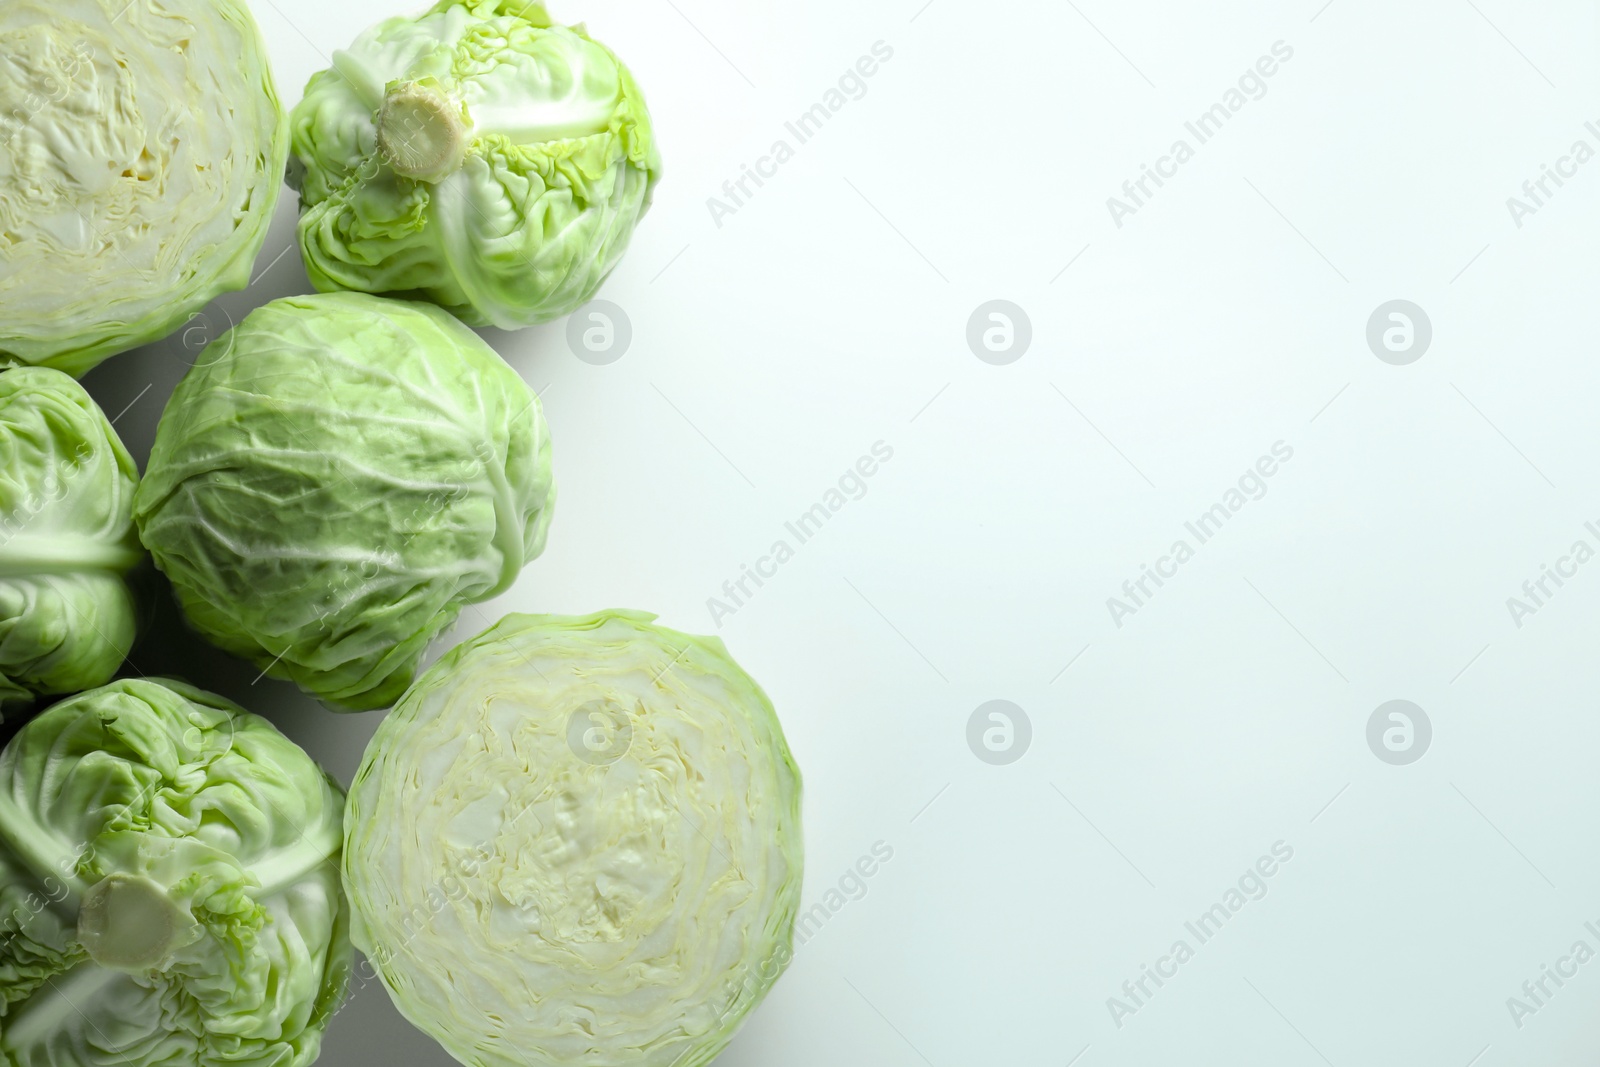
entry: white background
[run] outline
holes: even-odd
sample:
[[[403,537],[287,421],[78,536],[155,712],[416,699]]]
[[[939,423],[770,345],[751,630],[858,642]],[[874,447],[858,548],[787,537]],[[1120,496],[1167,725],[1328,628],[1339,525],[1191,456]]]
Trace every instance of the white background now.
[[[954,1067],[979,1064],[1580,1065],[1600,1060],[1600,960],[1588,963],[1518,1028],[1506,1002],[1600,923],[1600,658],[1593,654],[1600,562],[1590,564],[1518,628],[1505,603],[1599,520],[1600,159],[1587,165],[1519,229],[1505,204],[1600,118],[1595,4],[1498,0],[960,4],[952,0],[751,4],[722,0],[571,0],[553,9],[616,48],[645,88],[667,167],[654,207],[603,294],[631,318],[632,346],[608,367],[575,359],[563,323],[487,338],[545,399],[561,493],[548,549],[507,596],[467,612],[438,652],[508,612],[648,608],[680,630],[715,630],[706,604],[880,439],[894,458],[717,633],[774,699],[806,778],[807,905],[817,901],[879,840],[895,855],[815,936],[721,1062],[731,1067]],[[137,668],[181,670],[269,715],[346,783],[380,715],[339,716],[160,627],[134,655]],[[394,11],[387,1],[253,0],[285,104],[362,28]],[[193,354],[181,335],[105,363],[87,382],[142,459],[163,402]],[[1115,625],[1106,604],[1280,440],[1294,458],[1134,615]],[[765,186],[718,226],[706,204],[880,40],[894,56]],[[1140,211],[1115,225],[1107,204],[1281,40],[1294,56]],[[366,982],[328,1033],[325,1062],[441,1067],[450,1061]],[[251,290],[219,300],[193,328],[222,328],[269,298],[309,290],[292,243],[295,203],[286,191]],[[1032,319],[1032,346],[1010,366],[980,362],[965,341],[969,315],[989,299],[1013,300]],[[1017,763],[992,767],[968,750],[967,718],[989,699],[1013,700],[1032,721],[1032,744]],[[1394,767],[1367,747],[1368,716],[1391,698],[1417,702],[1434,727],[1423,759]],[[1364,336],[1375,307],[1410,299],[1432,319],[1432,347],[1405,367],[1379,361]],[[1205,946],[1184,930],[1280,839],[1294,858]],[[1119,1027],[1106,1002],[1181,937],[1197,955]]]

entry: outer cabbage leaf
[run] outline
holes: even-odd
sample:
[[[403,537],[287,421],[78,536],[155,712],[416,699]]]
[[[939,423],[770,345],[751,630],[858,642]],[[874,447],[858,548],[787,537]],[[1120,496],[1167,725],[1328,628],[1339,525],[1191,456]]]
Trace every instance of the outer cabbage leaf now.
[[[104,415],[76,380],[61,372],[43,367],[23,367],[0,373],[0,713],[31,701],[35,695],[75,692],[108,682],[125,658],[135,636],[135,610],[123,575],[143,557],[130,514],[138,477],[136,466]]]
[[[378,728],[355,780],[346,814],[345,879],[353,910],[352,937],[373,963],[403,1014],[471,1067],[599,1066],[700,1067],[722,1050],[789,961],[802,876],[799,775],[770,702],[715,638],[692,637],[655,625],[647,613],[608,611],[583,618],[513,615],[445,656],[419,680]]]
[[[222,699],[182,684],[143,679],[119,681],[59,703],[23,727],[0,756],[0,1063],[7,1067],[299,1067],[317,1059],[323,1028],[342,1000],[351,964],[347,913],[338,874],[343,794],[306,754],[265,721]]]
[[[334,66],[313,76],[292,115],[291,183],[298,183],[303,210],[297,233],[309,277],[318,290],[345,289],[426,297],[475,325],[518,328],[564,315],[589,299],[622,257],[635,224],[647,210],[661,166],[644,100],[626,67],[580,27],[557,27],[537,0],[444,0],[421,17],[384,20],[334,56]]]
[[[134,508],[141,538],[171,581],[190,622],[210,640],[341,709],[388,707],[410,683],[428,643],[468,604],[500,594],[544,547],[553,495],[549,441],[537,397],[488,345],[453,317],[430,305],[345,293],[286,298],[267,304],[209,346],[178,386],[163,415]]]
[[[6,0],[0,7],[0,366],[40,363],[78,376],[109,356],[166,335],[219,293],[244,287],[273,215],[288,149],[287,120],[277,99],[259,32],[242,0]]]

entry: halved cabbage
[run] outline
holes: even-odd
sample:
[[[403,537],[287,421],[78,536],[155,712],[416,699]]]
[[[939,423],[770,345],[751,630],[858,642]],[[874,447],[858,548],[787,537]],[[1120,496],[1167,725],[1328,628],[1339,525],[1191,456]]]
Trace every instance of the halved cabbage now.
[[[174,681],[124,680],[61,702],[26,724],[0,755],[0,1064],[12,1067],[300,1067],[317,1059],[323,1029],[342,1001],[352,959],[338,869],[343,794],[301,749],[265,721],[220,698]]]
[[[609,611],[585,617],[513,615],[448,654],[419,680],[378,728],[355,780],[346,814],[345,878],[354,913],[352,938],[369,956],[401,1011],[463,1063],[479,1067],[610,1065],[698,1067],[716,1057],[789,962],[801,883],[800,778],[771,703],[715,638],[689,636],[653,624],[648,613]]]
[[[244,288],[270,222],[283,176],[288,144],[286,118],[277,99],[259,31],[241,0],[7,0],[0,4],[0,366],[38,363],[79,376],[109,356],[166,335],[219,293]]]
[[[648,208],[661,165],[643,99],[626,66],[580,27],[555,26],[539,0],[443,0],[422,16],[389,18],[368,30],[310,81],[291,118],[294,157],[289,176],[302,195],[299,240],[309,278],[319,290],[344,289],[427,297],[474,325],[516,329],[564,315],[587,301],[621,259],[635,225]]]
[[[42,367],[22,367],[0,373],[0,714],[31,702],[35,695],[75,692],[108,682],[126,657],[135,635],[135,606],[123,576],[144,557],[130,514],[138,475],[136,465],[102,412],[80,384],[62,372]]]

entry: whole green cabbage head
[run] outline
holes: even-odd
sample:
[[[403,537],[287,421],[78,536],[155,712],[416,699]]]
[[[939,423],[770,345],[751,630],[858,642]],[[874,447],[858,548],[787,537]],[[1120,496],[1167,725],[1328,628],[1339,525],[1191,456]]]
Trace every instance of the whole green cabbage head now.
[[[342,710],[385,708],[405,691],[430,640],[452,622],[463,606],[501,593],[544,547],[553,495],[549,441],[537,397],[483,340],[453,317],[431,305],[342,292],[280,299],[257,309],[206,348],[175,390],[161,419],[134,510],[141,538],[171,582],[190,622],[207,638]]]
[[[130,514],[138,476],[136,466],[101,410],[74,378],[47,367],[22,367],[0,373],[0,715],[31,702],[35,695],[75,692],[108,682],[126,657],[135,635],[135,608],[123,575],[144,557]]]
[[[723,1049],[790,960],[802,872],[799,775],[770,701],[715,638],[692,637],[653,624],[651,614],[609,610],[585,618],[513,615],[445,656],[419,680],[378,728],[354,782],[346,814],[345,880],[353,911],[352,938],[378,971],[401,1013],[471,1067],[701,1067]]]
[[[661,167],[645,103],[626,66],[580,27],[555,26],[539,0],[444,0],[419,17],[393,17],[369,29],[311,80],[291,117],[293,152],[289,176],[302,195],[298,237],[309,278],[317,288],[423,296],[473,324],[516,329],[564,315],[588,300],[619,261],[649,201]]]
[[[218,294],[244,287],[272,217],[288,151],[287,119],[276,96],[259,30],[242,0],[5,0],[0,5],[0,366],[37,363],[80,375],[108,356],[165,336]]]
[[[301,750],[266,721],[181,682],[123,680],[60,702],[24,726],[0,755],[0,1063],[7,1067],[300,1067],[317,1059],[323,1028],[342,1000],[350,969],[348,915],[338,876],[342,792]]]

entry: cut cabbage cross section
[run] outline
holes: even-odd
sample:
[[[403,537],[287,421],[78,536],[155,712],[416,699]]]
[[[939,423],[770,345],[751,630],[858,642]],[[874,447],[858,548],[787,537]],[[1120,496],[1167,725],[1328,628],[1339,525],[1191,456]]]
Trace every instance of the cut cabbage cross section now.
[[[260,32],[241,0],[7,0],[0,4],[0,365],[45,364],[78,376],[111,355],[166,335],[218,294],[244,287],[271,220],[288,152],[288,121],[276,97]]]
[[[717,1056],[789,962],[801,882],[800,777],[770,702],[715,638],[689,636],[655,625],[648,613],[609,611],[585,617],[513,615],[448,654],[404,696],[373,737],[353,787],[346,819],[346,884],[354,910],[353,939],[369,956],[402,1013],[470,1067],[699,1067]]]

